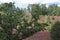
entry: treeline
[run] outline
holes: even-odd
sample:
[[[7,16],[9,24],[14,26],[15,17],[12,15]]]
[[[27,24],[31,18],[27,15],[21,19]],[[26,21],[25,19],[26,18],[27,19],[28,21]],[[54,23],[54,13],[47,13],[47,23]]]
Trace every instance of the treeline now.
[[[60,6],[59,6],[56,4],[51,4],[48,6],[45,5],[47,4],[40,4],[42,5],[38,4],[29,4],[28,7],[27,7],[30,12],[35,14],[36,12],[39,16],[39,14],[42,15],[60,15]]]

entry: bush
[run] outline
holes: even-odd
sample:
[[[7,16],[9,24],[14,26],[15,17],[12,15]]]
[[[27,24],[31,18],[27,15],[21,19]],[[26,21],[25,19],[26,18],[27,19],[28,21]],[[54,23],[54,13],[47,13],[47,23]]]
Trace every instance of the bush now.
[[[60,22],[59,21],[55,23],[52,27],[51,32],[51,36],[52,40],[60,40]]]

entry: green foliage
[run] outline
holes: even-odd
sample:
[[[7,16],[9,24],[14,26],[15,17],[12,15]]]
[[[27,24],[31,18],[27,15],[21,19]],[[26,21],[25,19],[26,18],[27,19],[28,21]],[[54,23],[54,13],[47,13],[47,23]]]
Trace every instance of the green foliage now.
[[[59,32],[60,28],[60,22],[59,21],[55,23],[52,27],[51,32],[51,36],[52,40],[60,40],[60,30]]]
[[[51,31],[51,26],[53,25],[49,24],[46,28],[47,30]]]
[[[29,4],[28,7],[28,11],[32,13],[33,15],[37,17],[38,14],[39,15],[60,15],[60,10],[59,12],[60,8],[57,4],[52,4],[47,7],[46,8],[46,4],[40,4],[42,5],[36,4]],[[37,15],[36,15],[36,14],[37,14]]]
[[[1,12],[0,15],[0,25],[1,23],[1,19],[2,21],[1,16]]]
[[[2,32],[0,30],[0,40],[18,40],[19,38],[18,39],[18,34],[12,34],[12,31],[14,28],[17,29],[18,22],[20,22],[20,16],[22,19],[23,15],[22,17],[23,12],[24,11],[16,8],[15,7],[13,3],[5,3],[0,5],[2,5],[0,8],[0,27],[3,29]],[[18,32],[18,31],[17,30],[17,32]]]
[[[26,20],[25,15],[26,10],[18,8],[17,9],[14,5],[14,3],[10,2],[11,3],[6,3],[0,4],[0,27],[3,29],[0,29],[0,40],[18,40],[19,38],[18,36],[21,31],[22,35],[23,36],[20,36],[21,39],[28,37],[39,31],[44,29],[45,26],[49,26],[48,25],[50,19],[48,17],[47,23],[39,23],[37,22],[39,18],[40,15],[55,15],[59,15],[60,11],[59,13],[59,7],[56,6],[58,5],[51,5],[47,8],[45,4],[40,5],[38,4],[30,4],[28,7],[28,12],[31,12],[32,17],[30,22],[27,18]],[[12,30],[14,29],[18,32],[16,34],[12,34]],[[34,24],[34,26],[31,25]],[[16,26],[19,25],[19,27]],[[48,12],[49,12],[49,13],[48,14]],[[50,13],[51,13],[52,14],[50,14]],[[56,13],[57,13],[58,14],[56,14]],[[28,20],[28,21],[27,22],[27,20]],[[29,24],[28,22],[29,21]],[[56,23],[56,25],[57,25],[57,24]],[[30,28],[29,29],[29,27],[30,27]]]
[[[2,30],[3,32],[0,32],[1,34],[0,35],[0,39],[2,40],[17,40],[21,37],[21,39],[25,38],[32,35],[33,34],[38,31],[41,30],[41,25],[37,22],[39,15],[38,13],[38,15],[34,14],[32,14],[33,18],[31,18],[36,20],[33,20],[28,23],[27,19],[23,16],[25,16],[24,10],[23,9],[15,8],[14,4],[12,3],[5,3],[0,5],[2,5],[0,8],[0,20],[1,18],[0,22],[1,28],[3,28],[3,30]],[[13,29],[17,30],[17,33],[16,34],[12,34]],[[19,37],[18,36],[20,32],[23,34],[23,35]],[[32,27],[32,23],[34,23],[34,28]],[[17,29],[17,25],[19,24],[19,27]],[[33,28],[28,28],[30,26]],[[36,11],[38,12],[37,9]],[[35,5],[37,6],[39,5]],[[3,8],[2,9],[2,7],[3,7]],[[36,8],[37,8],[38,7],[36,7]],[[36,16],[36,17],[35,18],[35,16]],[[24,23],[21,23],[22,22]],[[2,35],[2,33],[3,33],[3,34]],[[4,39],[2,39],[2,38],[3,38]]]
[[[40,9],[39,4],[35,4],[31,5],[30,9],[31,7],[31,13],[33,18],[36,20],[39,18],[40,13]]]

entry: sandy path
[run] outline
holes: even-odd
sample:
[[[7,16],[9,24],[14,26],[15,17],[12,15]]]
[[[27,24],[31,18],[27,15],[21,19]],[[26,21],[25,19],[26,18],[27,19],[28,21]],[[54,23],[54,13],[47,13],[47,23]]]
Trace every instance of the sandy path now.
[[[44,31],[40,31],[29,37],[25,39],[22,40],[51,40],[49,31],[45,30]]]

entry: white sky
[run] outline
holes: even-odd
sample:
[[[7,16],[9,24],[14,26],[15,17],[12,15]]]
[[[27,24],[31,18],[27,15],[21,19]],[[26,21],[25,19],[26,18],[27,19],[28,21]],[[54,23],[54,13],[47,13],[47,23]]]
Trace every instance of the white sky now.
[[[45,4],[46,3],[51,3],[60,2],[60,0],[0,0],[1,4],[2,3],[8,2],[7,3],[11,2],[15,1],[13,2],[24,4],[30,4],[41,3]]]
[[[33,4],[37,3],[46,4],[56,3],[56,4],[60,5],[60,0],[0,0],[0,3],[3,3],[7,2],[7,3],[11,2],[15,2],[15,5],[19,7],[24,7],[28,4]]]
[[[39,2],[39,0],[16,0],[15,2],[23,4],[34,4]]]
[[[60,0],[42,0],[41,2],[42,4],[51,3],[56,3],[60,2]]]
[[[9,3],[10,2],[14,2],[11,0],[0,0],[1,3],[5,3],[5,2]]]

